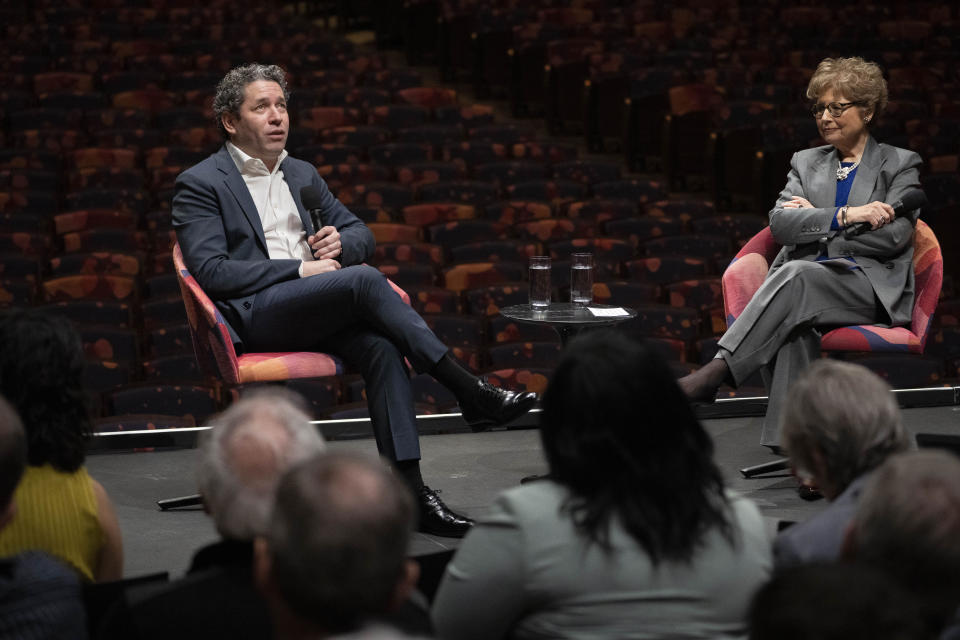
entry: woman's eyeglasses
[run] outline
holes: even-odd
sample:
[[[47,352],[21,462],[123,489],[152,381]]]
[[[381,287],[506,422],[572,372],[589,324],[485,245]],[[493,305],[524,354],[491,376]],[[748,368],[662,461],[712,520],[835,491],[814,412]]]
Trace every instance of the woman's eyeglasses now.
[[[811,112],[815,117],[820,118],[825,110],[829,111],[830,115],[835,118],[840,117],[850,107],[861,104],[860,102],[834,102],[829,104],[817,103],[811,106]]]

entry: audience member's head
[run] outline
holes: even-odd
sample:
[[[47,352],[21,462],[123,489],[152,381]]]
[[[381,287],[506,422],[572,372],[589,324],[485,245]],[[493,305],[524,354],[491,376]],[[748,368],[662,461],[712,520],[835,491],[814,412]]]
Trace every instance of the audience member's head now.
[[[672,371],[655,352],[643,344],[614,331],[595,331],[576,338],[565,350],[544,395],[540,429],[552,479],[568,488],[573,495],[566,505],[578,529],[590,539],[607,549],[610,521],[616,517],[653,559],[689,559],[703,534],[714,527],[729,531],[722,477],[713,460],[713,442],[697,420]]]
[[[907,449],[908,441],[898,405],[887,383],[863,366],[829,359],[813,362],[791,389],[785,404],[781,434],[792,464],[801,480],[811,480],[830,500],[842,493],[853,480],[877,467],[890,455]]]
[[[868,482],[860,499],[854,522],[846,543],[846,555],[885,571],[899,581],[901,585],[918,595],[932,627],[939,628],[960,606],[960,459],[944,451],[923,450],[893,455],[877,469]]]
[[[0,391],[15,408],[21,419],[26,432],[29,464],[36,466],[50,464],[59,471],[74,472],[84,464],[86,442],[92,428],[82,383],[84,356],[80,337],[69,321],[61,317],[33,310],[11,309],[0,313]]]
[[[213,421],[213,427],[202,441],[199,461],[198,482],[205,506],[212,516],[218,530],[223,537],[236,540],[251,540],[267,530],[277,484],[286,470],[323,450],[324,441],[302,408],[302,400],[293,393],[281,388],[274,387],[253,392],[235,403]]]
[[[293,619],[296,626],[326,635],[352,630],[398,606],[407,596],[417,577],[416,563],[406,560],[407,547],[414,524],[415,510],[413,499],[405,484],[397,480],[385,463],[374,457],[332,452],[318,456],[288,472],[280,483],[268,534],[256,543],[256,568],[258,582],[272,604],[280,624]]]
[[[0,396],[0,529],[9,522],[15,513],[14,492],[23,474],[26,463],[26,440],[23,428],[19,417],[13,408],[4,398]]]
[[[919,640],[926,637],[917,601],[890,577],[878,569],[862,565],[842,563],[821,565],[804,565],[779,571],[755,596],[750,613],[750,640]]]

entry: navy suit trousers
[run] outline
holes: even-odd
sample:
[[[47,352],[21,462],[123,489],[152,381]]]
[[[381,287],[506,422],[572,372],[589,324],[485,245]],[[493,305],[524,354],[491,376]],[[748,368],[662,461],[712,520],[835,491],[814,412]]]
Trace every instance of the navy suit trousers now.
[[[361,372],[366,386],[367,400],[378,448],[381,454],[392,460],[420,459],[420,451],[409,374],[403,358],[407,358],[418,372],[428,372],[449,350],[432,332],[418,313],[403,301],[377,269],[366,265],[355,265],[336,271],[278,283],[256,294],[249,324],[237,329],[249,351],[320,351],[336,355]]]

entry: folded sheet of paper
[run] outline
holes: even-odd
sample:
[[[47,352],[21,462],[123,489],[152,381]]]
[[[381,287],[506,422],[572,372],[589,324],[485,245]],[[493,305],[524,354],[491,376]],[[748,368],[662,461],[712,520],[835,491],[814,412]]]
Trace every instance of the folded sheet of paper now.
[[[595,317],[616,317],[629,316],[629,313],[624,309],[619,307],[605,308],[600,308],[588,307],[588,309]]]

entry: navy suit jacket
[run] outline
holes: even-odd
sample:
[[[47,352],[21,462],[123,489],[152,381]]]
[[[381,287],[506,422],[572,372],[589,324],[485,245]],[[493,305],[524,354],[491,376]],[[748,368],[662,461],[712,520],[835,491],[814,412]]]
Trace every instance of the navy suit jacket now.
[[[182,173],[176,180],[173,201],[173,223],[187,268],[228,321],[234,343],[242,351],[242,341],[237,331],[248,325],[256,293],[277,283],[298,278],[301,261],[294,259],[270,259],[260,218],[250,193],[225,145],[216,153]],[[311,164],[287,156],[280,166],[308,235],[316,231],[300,199],[301,187],[313,185],[322,196],[322,217],[324,224],[336,227],[341,235],[342,251],[341,261],[344,266],[362,263],[372,255],[375,242],[372,234],[365,224],[337,200]]]

